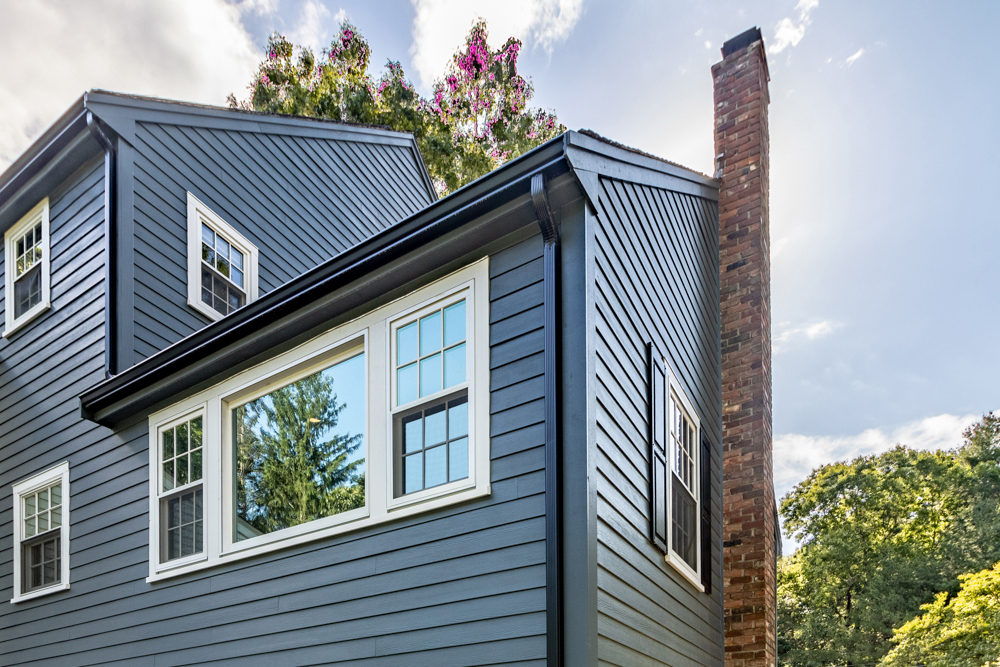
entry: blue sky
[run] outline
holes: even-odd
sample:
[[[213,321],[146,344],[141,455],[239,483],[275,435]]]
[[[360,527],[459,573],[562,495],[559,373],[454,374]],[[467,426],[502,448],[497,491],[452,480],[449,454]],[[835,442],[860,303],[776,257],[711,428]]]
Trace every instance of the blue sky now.
[[[346,15],[370,41],[376,66],[392,57],[425,92],[477,15],[488,20],[494,43],[514,34],[525,41],[520,66],[536,85],[536,105],[555,109],[568,128],[584,128],[708,173],[712,168],[712,65],[723,40],[758,24],[769,46],[770,86],[775,468],[779,495],[820,463],[884,449],[899,441],[919,447],[957,446],[962,429],[982,413],[1000,407],[996,345],[1000,228],[994,186],[1000,179],[998,106],[1000,91],[992,66],[1000,60],[1000,3],[991,1],[947,3],[810,0],[681,2],[570,0],[395,0],[388,2],[297,0],[163,0],[131,5],[98,0],[83,8],[51,0],[7,6],[0,34],[11,60],[0,77],[0,167],[12,160],[85,89],[100,87],[222,105],[229,91],[242,95],[270,31],[278,29],[299,43],[323,46]]]

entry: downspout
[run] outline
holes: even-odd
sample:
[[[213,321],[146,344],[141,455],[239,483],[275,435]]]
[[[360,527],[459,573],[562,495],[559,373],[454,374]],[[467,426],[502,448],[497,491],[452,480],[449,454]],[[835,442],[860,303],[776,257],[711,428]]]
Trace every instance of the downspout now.
[[[560,253],[559,234],[548,205],[544,175],[538,172],[531,178],[531,195],[544,243],[543,259],[544,329],[545,462],[546,568],[546,639],[548,667],[563,667],[562,546],[561,541],[562,523],[560,455],[558,418],[559,412],[558,376],[559,364],[559,324],[558,282]]]
[[[115,373],[115,361],[116,351],[115,338],[116,310],[115,277],[114,273],[116,253],[115,194],[115,153],[113,144],[101,127],[97,120],[89,110],[86,117],[87,126],[94,138],[104,149],[104,173],[105,195],[104,205],[105,309],[105,377],[110,379]]]

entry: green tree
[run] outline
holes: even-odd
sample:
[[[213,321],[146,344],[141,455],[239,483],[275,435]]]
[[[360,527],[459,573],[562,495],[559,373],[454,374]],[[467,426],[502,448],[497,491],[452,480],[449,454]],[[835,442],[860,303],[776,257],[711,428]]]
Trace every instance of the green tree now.
[[[338,404],[332,381],[321,371],[279,389],[237,408],[235,420],[237,451],[237,516],[259,533],[271,532],[363,506],[365,499],[364,489],[363,460],[350,461],[351,455],[361,446],[363,436],[337,433],[335,429],[345,404]]]
[[[1000,662],[1000,562],[992,568],[973,574],[961,575],[961,591],[950,599],[947,592],[939,593],[933,602],[922,606],[923,614],[909,621],[896,631],[893,641],[897,644],[879,664],[883,667],[907,667],[920,664],[926,667],[990,667]]]
[[[899,446],[886,453],[820,467],[781,501],[785,528],[798,538],[803,546],[780,563],[778,576],[779,654],[783,665],[874,665],[889,651],[894,630],[918,614],[921,605],[931,602],[939,592],[957,593],[960,575],[992,565],[997,558],[998,500],[1000,457],[997,419],[990,414],[966,432],[966,442],[955,451],[922,452]]]
[[[506,161],[565,131],[553,113],[527,106],[534,93],[531,83],[517,72],[517,61],[522,43],[512,37],[496,52],[488,47],[486,24],[480,20],[473,26],[462,49],[455,53],[444,77],[434,84],[432,100],[419,96],[397,62],[389,61],[382,76],[376,80],[369,74],[370,46],[353,25],[344,22],[328,49],[317,55],[307,48],[298,48],[277,32],[270,38],[265,58],[249,86],[249,98],[241,103],[230,94],[230,106],[265,112],[311,116],[381,126],[413,134],[439,194],[445,194],[485,174]]]

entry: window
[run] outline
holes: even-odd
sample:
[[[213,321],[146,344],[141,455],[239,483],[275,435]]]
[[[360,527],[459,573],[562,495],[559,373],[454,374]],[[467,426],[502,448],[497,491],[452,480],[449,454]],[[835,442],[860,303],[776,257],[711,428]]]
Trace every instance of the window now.
[[[649,426],[651,501],[651,541],[665,553],[667,562],[671,564],[700,590],[705,590],[701,574],[702,567],[701,514],[703,474],[701,468],[702,449],[698,419],[692,405],[664,359],[649,344],[648,349],[649,379]]]
[[[69,555],[68,532],[69,508],[69,463],[64,463],[13,486],[13,505],[15,509],[14,590],[12,603],[69,588]]]
[[[5,239],[6,327],[3,335],[8,336],[25,325],[50,307],[49,298],[49,267],[50,263],[49,234],[49,199],[45,199],[6,232]]]
[[[458,298],[451,301],[433,305],[429,310],[408,316],[394,323],[393,379],[395,384],[393,418],[394,464],[394,497],[398,498],[468,479],[469,473],[469,441],[467,368],[469,349],[467,345],[468,311],[465,298]]]
[[[315,540],[489,494],[489,436],[488,261],[484,259],[417,291],[370,312],[150,416],[151,464],[160,473],[151,483],[150,581],[306,541]]]
[[[258,297],[257,279],[259,255],[258,249],[193,195],[188,192],[188,304],[212,319],[220,319]]]
[[[204,550],[203,515],[203,427],[204,417],[201,413],[185,417],[160,429],[158,438],[160,479],[159,484],[159,514],[164,538],[161,542],[161,562],[169,562],[200,557]]]

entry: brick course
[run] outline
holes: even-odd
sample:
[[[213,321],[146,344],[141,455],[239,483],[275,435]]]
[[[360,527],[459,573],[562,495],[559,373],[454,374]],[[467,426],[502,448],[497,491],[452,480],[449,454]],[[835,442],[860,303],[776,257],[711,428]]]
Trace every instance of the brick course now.
[[[725,43],[722,61],[712,68],[715,90],[715,142],[720,190],[719,217],[721,312],[722,332],[724,569],[725,649],[726,667],[770,667],[775,665],[775,527],[772,455],[770,289],[768,210],[768,71],[763,42],[756,28]]]

